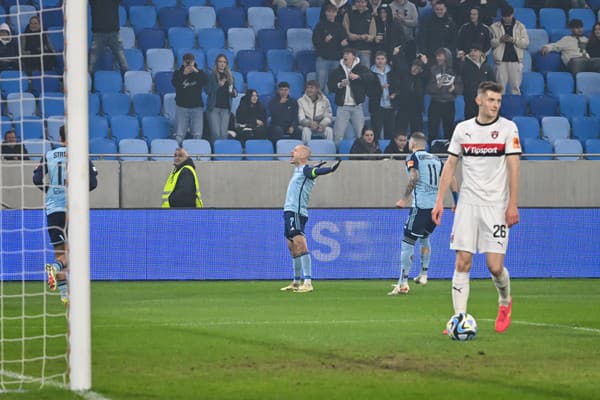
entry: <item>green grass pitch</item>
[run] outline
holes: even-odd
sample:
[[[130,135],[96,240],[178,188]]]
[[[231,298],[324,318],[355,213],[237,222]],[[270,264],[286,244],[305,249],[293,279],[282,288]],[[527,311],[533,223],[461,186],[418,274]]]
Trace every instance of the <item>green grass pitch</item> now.
[[[93,391],[108,399],[377,399],[393,398],[412,399],[468,398],[477,399],[598,399],[600,377],[600,281],[592,279],[546,279],[542,280],[513,280],[513,324],[507,332],[499,335],[492,330],[497,310],[497,295],[491,280],[472,280],[469,312],[478,320],[479,332],[472,342],[454,342],[440,334],[452,312],[449,281],[431,281],[425,288],[412,284],[410,294],[399,297],[387,297],[392,281],[315,281],[315,292],[306,294],[284,293],[278,289],[289,282],[93,282],[92,290]],[[79,395],[55,387],[32,388],[22,392],[0,393],[0,399],[81,399]],[[22,303],[4,301],[4,314],[18,313]],[[56,295],[47,297],[49,311],[61,310]],[[48,329],[65,329],[65,319],[51,319]],[[19,347],[4,343],[4,356],[9,357]],[[4,293],[20,289],[20,284],[4,283]],[[29,298],[26,305],[35,307],[42,299]],[[5,335],[15,330],[4,321]],[[53,344],[60,351],[65,339]]]

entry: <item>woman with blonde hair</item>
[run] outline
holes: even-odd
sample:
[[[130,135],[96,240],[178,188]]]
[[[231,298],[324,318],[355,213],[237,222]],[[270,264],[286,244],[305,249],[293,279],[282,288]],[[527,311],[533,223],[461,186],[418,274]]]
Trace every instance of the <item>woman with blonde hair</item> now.
[[[207,112],[211,138],[213,142],[217,139],[226,139],[231,111],[232,98],[237,96],[237,92],[234,84],[234,79],[229,67],[227,57],[223,54],[219,54],[215,60],[215,64],[208,80],[207,91]]]

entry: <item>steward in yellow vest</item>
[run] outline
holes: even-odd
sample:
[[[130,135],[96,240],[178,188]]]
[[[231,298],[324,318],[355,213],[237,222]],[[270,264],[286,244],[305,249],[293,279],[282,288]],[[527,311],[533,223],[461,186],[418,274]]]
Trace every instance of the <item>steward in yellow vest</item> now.
[[[163,190],[162,199],[162,208],[202,208],[203,206],[199,184],[193,160],[189,156],[187,152],[182,148],[178,148],[175,152],[174,157],[174,169],[168,177]]]

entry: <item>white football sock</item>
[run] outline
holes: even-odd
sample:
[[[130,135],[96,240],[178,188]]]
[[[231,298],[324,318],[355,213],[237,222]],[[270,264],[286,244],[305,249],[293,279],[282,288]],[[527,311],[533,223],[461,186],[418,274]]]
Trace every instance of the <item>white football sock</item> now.
[[[462,313],[466,313],[470,289],[470,276],[469,272],[459,272],[455,270],[453,275],[452,284],[452,297],[455,314]]]
[[[497,289],[499,296],[499,304],[505,306],[509,306],[511,298],[510,293],[510,276],[508,271],[506,267],[503,267],[501,274],[497,277],[492,275],[492,279]]]

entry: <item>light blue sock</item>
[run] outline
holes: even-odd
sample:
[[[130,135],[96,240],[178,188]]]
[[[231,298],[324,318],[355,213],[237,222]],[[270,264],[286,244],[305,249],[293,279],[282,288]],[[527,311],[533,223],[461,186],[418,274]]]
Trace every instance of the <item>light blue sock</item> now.
[[[309,253],[306,253],[300,257],[302,261],[302,270],[305,283],[310,283],[312,278],[312,263],[311,258]]]
[[[294,279],[293,279],[295,283],[299,283],[301,279],[302,275],[302,262],[301,257],[303,256],[293,257],[294,275]]]
[[[401,270],[400,277],[398,281],[398,285],[403,285],[407,284],[408,278],[409,273],[412,265],[414,252],[414,241],[412,244],[407,242],[403,240],[401,246]]]
[[[56,272],[60,272],[64,267],[64,266],[61,261],[57,261],[53,263],[50,264],[56,269]]]
[[[68,289],[67,280],[60,280],[62,281],[58,281],[57,284],[61,297],[65,297],[66,298],[68,294],[67,291]]]
[[[421,247],[421,275],[427,276],[431,255],[431,247],[429,237],[419,239]]]

